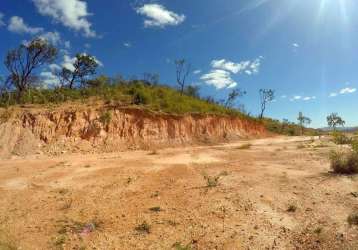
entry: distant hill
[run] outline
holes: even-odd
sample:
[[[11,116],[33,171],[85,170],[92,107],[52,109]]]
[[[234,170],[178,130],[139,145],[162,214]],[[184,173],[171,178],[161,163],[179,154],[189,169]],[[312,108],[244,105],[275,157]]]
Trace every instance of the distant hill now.
[[[356,127],[343,127],[337,128],[337,131],[346,132],[354,132],[358,131],[358,126]],[[321,128],[321,130],[326,131],[332,131],[333,129],[329,127],[323,127],[325,128]]]

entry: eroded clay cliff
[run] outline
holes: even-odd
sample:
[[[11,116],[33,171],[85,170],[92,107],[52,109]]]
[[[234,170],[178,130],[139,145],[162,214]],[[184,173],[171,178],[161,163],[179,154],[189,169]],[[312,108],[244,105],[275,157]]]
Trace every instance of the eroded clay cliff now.
[[[73,151],[113,151],[131,148],[146,148],[203,142],[230,140],[234,138],[256,137],[265,135],[265,128],[259,122],[242,118],[216,115],[172,115],[150,112],[142,109],[103,107],[75,107],[69,107],[58,109],[26,109],[15,111],[5,111],[14,113],[6,115],[6,121],[2,120],[0,127],[0,144],[15,145],[26,143],[22,138],[24,134],[28,137],[33,137],[30,144],[32,149],[38,144],[42,144],[38,147],[50,153]],[[5,147],[7,152],[11,152],[15,146],[11,146],[11,148]],[[10,131],[17,131],[15,136],[9,136]]]

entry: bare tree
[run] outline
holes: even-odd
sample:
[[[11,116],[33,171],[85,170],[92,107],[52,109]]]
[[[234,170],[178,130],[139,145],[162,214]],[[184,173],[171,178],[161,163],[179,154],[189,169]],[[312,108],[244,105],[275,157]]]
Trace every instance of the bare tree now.
[[[61,80],[61,85],[67,87],[71,89],[75,87],[77,85],[84,86],[86,83],[89,77],[96,74],[96,70],[98,66],[99,65],[97,60],[93,56],[85,54],[77,54],[75,58],[73,65],[72,63],[73,69],[69,69],[65,67],[62,68],[62,70],[59,75]]]
[[[261,112],[259,116],[260,119],[262,119],[268,103],[274,100],[275,96],[275,91],[271,89],[261,89],[259,90],[260,96],[261,108]]]
[[[307,117],[304,116],[302,112],[299,112],[299,115],[297,119],[301,128],[301,135],[303,135],[304,126],[305,124],[309,124],[311,123],[311,119]]]
[[[34,79],[37,79],[33,74],[34,70],[39,67],[54,61],[57,55],[57,50],[55,47],[45,40],[40,38],[36,38],[27,44],[22,44],[16,49],[11,50],[8,52],[4,63],[10,74],[7,79],[6,82],[16,89],[16,97],[18,102],[21,100],[26,90],[30,88],[34,83]]]
[[[180,87],[180,92],[182,96],[185,88],[185,86],[186,80],[191,70],[191,66],[185,59],[175,60],[176,69],[176,73],[177,83]]]
[[[159,83],[160,79],[160,75],[156,73],[152,74],[153,73],[144,73],[143,76],[143,81],[148,84],[151,85],[157,85]]]
[[[236,100],[240,97],[244,96],[246,93],[246,91],[242,91],[242,90],[238,88],[230,91],[226,100],[224,104],[224,106],[228,108],[232,108],[234,105]]]
[[[339,125],[343,127],[345,125],[345,121],[339,116],[338,115],[337,113],[332,113],[328,116],[327,117],[327,122],[329,127],[333,128],[334,131],[336,131],[336,127]]]

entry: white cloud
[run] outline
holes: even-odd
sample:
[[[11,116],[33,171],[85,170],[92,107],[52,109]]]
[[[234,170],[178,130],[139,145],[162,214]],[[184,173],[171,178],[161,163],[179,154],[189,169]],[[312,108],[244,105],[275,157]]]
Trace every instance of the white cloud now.
[[[23,19],[23,18],[16,16],[14,16],[10,18],[10,19],[8,27],[8,30],[12,32],[21,34],[26,33],[33,34],[31,35],[37,34],[43,31],[43,28],[35,27],[31,27],[26,24]]]
[[[201,73],[201,70],[196,70],[192,72],[194,73],[192,74],[196,74],[196,75]]]
[[[95,37],[96,33],[91,28],[92,24],[86,18],[91,15],[87,10],[87,3],[81,0],[32,0],[34,3],[40,14],[52,17],[56,21],[61,23],[65,26],[70,28],[76,31],[82,31],[86,37]]]
[[[236,86],[237,86],[237,84],[231,77],[231,76],[230,72],[224,70],[218,69],[212,69],[208,74],[204,74],[200,79],[205,81],[208,85],[211,85],[218,89],[227,88],[232,88]]]
[[[48,66],[51,71],[52,72],[56,72],[62,69],[61,68],[58,64],[51,64]]]
[[[76,61],[76,58],[75,57],[71,58],[70,56],[66,55],[65,54],[63,59],[62,66],[62,67],[67,69],[71,71],[74,71],[75,69],[73,65]]]
[[[297,96],[293,96],[290,100],[291,101],[301,100],[302,98],[302,96],[296,95]]]
[[[144,26],[147,27],[158,27],[163,28],[166,26],[175,26],[181,24],[186,19],[185,15],[180,15],[168,10],[163,6],[159,4],[146,4],[136,10],[137,13],[146,17],[144,21]]]
[[[347,94],[356,92],[357,89],[356,88],[352,88],[346,87],[348,88],[344,88],[340,90],[340,94]]]
[[[260,57],[252,61],[248,60],[249,61],[244,61],[237,63],[225,59],[213,60],[211,63],[212,70],[208,73],[203,75],[200,79],[206,82],[206,84],[215,86],[217,89],[228,88],[232,88],[237,86],[237,83],[232,79],[231,74],[237,74],[244,73],[248,75],[257,74],[259,70],[261,64],[261,60],[264,57]]]
[[[305,101],[311,101],[317,99],[317,97],[315,96],[306,96],[297,95],[293,96],[291,99],[290,97],[290,101],[300,101],[298,100]]]
[[[336,97],[338,94],[334,92],[332,93],[330,93],[329,97]]]
[[[357,90],[358,89],[354,88],[346,87],[348,88],[344,88],[338,91],[339,92],[334,92],[330,93],[329,97],[337,97],[339,95],[351,94],[357,91]]]
[[[132,47],[132,44],[130,42],[127,42],[123,43],[123,47],[124,46],[128,48]]]
[[[4,20],[3,22],[4,14],[0,12],[0,27],[5,25],[5,24]]]
[[[232,62],[224,59],[216,60],[211,61],[211,65],[213,68],[225,70],[230,72],[234,74],[242,73],[243,72],[249,75],[256,74],[260,71],[259,70],[261,63],[261,56],[253,61],[244,61],[237,63]]]
[[[283,98],[283,99],[287,98],[287,95],[282,95],[281,98]]]
[[[56,32],[47,32],[40,35],[39,37],[46,40],[50,43],[54,45],[58,45],[61,41],[61,37],[59,33],[55,31]]]
[[[71,47],[71,45],[70,41],[66,41],[65,40],[64,45],[66,49],[70,49]]]
[[[299,48],[301,46],[297,43],[293,43],[292,46],[295,48]]]
[[[59,86],[60,82],[60,81],[57,75],[56,76],[53,72],[47,71],[43,71],[45,72],[41,72],[40,75],[43,85],[40,87],[44,88],[48,88],[56,86]]]
[[[316,96],[306,96],[308,97],[304,97],[303,100],[306,101],[315,100],[316,98]]]

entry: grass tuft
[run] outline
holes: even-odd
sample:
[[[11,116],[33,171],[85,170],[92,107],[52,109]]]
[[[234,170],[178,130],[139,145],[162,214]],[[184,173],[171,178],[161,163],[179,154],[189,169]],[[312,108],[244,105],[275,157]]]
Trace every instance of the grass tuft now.
[[[140,224],[135,227],[135,230],[141,233],[144,233],[149,234],[150,232],[151,227],[145,220],[144,222]]]

